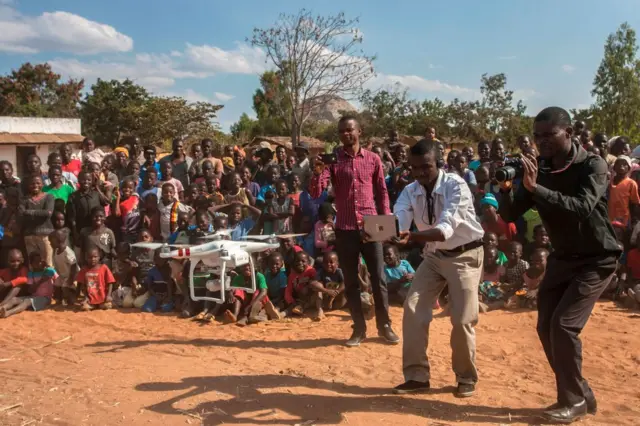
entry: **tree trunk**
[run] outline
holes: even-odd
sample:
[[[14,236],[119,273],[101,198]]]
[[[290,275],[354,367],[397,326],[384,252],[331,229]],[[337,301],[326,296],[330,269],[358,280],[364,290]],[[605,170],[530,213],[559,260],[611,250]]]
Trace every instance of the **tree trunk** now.
[[[299,142],[300,136],[300,129],[297,123],[297,121],[295,117],[293,117],[291,123],[291,134],[292,148],[294,151]]]

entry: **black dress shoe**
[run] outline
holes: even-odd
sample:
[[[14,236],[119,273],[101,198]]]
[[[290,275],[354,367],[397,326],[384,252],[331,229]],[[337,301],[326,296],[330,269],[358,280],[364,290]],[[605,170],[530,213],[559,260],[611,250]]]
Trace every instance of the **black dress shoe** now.
[[[429,381],[425,382],[421,382],[412,380],[408,380],[408,381],[400,385],[396,386],[393,390],[393,394],[406,394],[423,393],[429,391],[430,387]]]
[[[587,413],[591,415],[593,415],[597,414],[597,400],[594,398],[588,398],[586,399],[587,409]],[[548,411],[555,410],[561,407],[561,405],[560,404],[556,402],[550,406],[545,409],[545,411]]]
[[[381,337],[388,343],[393,344],[397,344],[400,342],[400,338],[394,332],[389,324],[385,324],[382,329],[379,329],[378,334]]]
[[[348,347],[356,347],[360,345],[363,340],[365,340],[366,336],[366,332],[363,332],[354,330],[350,338],[344,344]]]
[[[544,417],[549,421],[557,423],[568,424],[573,422],[586,415],[587,413],[587,406],[586,401],[581,401],[583,402],[570,406],[566,406],[560,407],[550,410],[544,411]]]

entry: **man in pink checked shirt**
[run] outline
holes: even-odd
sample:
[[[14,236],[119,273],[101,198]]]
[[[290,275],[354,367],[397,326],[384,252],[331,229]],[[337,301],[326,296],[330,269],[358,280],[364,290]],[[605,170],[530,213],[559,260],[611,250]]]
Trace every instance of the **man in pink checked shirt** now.
[[[348,303],[354,324],[353,333],[346,345],[350,347],[358,346],[366,337],[366,324],[362,308],[358,276],[359,256],[363,256],[370,273],[375,307],[378,334],[391,344],[399,343],[399,337],[393,332],[388,312],[388,297],[381,243],[375,242],[363,242],[363,217],[367,215],[386,215],[391,214],[388,195],[381,160],[377,155],[361,147],[359,138],[361,133],[360,125],[354,117],[345,116],[340,119],[338,126],[339,136],[343,147],[336,149],[337,161],[328,167],[335,195],[336,211],[336,247],[345,281]]]

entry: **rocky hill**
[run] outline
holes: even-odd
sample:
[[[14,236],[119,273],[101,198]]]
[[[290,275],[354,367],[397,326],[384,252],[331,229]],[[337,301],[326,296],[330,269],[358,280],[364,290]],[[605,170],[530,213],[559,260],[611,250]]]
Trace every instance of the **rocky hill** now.
[[[331,97],[327,102],[320,106],[315,108],[310,115],[309,120],[312,121],[327,123],[335,123],[341,116],[340,111],[345,111],[356,112],[357,110],[354,106],[344,99],[336,96],[337,97]]]

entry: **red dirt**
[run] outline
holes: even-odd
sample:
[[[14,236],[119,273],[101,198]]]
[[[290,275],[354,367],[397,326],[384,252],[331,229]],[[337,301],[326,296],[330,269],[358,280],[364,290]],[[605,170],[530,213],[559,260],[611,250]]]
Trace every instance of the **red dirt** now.
[[[275,322],[247,327],[200,324],[170,316],[117,311],[77,312],[49,310],[39,313],[27,312],[0,322],[3,343],[0,348],[0,425],[177,425],[194,424],[291,425],[332,424],[365,425],[526,424],[539,424],[539,408],[554,402],[554,380],[535,332],[536,313],[493,312],[482,316],[477,332],[480,379],[477,396],[461,401],[452,396],[453,375],[450,369],[449,319],[436,318],[431,331],[432,392],[424,396],[394,396],[385,393],[401,381],[401,346],[389,347],[372,338],[359,348],[350,349],[341,345],[351,332],[347,313],[331,314],[322,324],[306,320]],[[612,303],[600,303],[583,335],[585,363],[584,370],[600,402],[600,413],[579,423],[585,425],[637,425],[640,417],[640,338],[638,334],[640,315],[616,308]],[[397,330],[401,328],[401,308],[391,308]],[[15,404],[23,404],[15,409],[2,409]],[[72,336],[61,343],[43,346]],[[369,322],[370,330],[375,331],[374,322]]]

